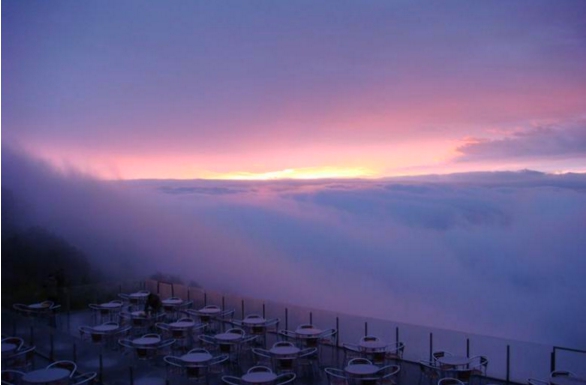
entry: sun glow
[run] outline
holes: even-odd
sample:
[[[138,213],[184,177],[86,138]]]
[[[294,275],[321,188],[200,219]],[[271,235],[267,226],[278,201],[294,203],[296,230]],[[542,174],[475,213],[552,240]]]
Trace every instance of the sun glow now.
[[[288,169],[274,171],[257,173],[247,172],[238,172],[221,174],[217,173],[210,173],[203,178],[205,179],[238,180],[264,180],[287,179],[299,179],[354,178],[364,178],[375,177],[376,173],[371,170],[363,168],[346,168],[324,167],[312,167],[310,168]]]

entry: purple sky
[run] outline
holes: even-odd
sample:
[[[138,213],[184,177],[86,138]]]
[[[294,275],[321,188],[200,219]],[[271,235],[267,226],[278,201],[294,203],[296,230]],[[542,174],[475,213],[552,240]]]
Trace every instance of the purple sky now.
[[[582,1],[493,1],[489,2],[335,1],[174,2],[144,1],[7,1],[2,2],[2,142],[18,146],[59,166],[73,166],[106,178],[259,178],[345,176],[381,176],[480,170],[535,169],[545,171],[586,171],[586,4]]]

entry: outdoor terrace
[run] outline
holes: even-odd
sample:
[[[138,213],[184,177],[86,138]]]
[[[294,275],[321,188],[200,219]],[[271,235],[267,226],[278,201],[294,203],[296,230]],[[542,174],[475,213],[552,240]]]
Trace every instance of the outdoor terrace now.
[[[329,343],[322,344],[319,352],[319,370],[312,367],[297,371],[296,384],[328,384],[328,379],[323,368],[330,367],[343,369],[348,358],[348,352],[344,345],[357,343],[363,336],[374,335],[391,344],[401,342],[406,344],[402,360],[391,362],[400,365],[401,371],[391,379],[397,384],[435,384],[438,380],[422,375],[419,365],[420,360],[431,361],[433,352],[442,350],[461,357],[486,356],[489,360],[485,376],[474,377],[470,382],[478,385],[508,383],[526,383],[529,378],[548,379],[553,370],[570,370],[580,377],[586,377],[586,351],[467,334],[458,332],[394,323],[390,321],[340,314],[207,291],[201,289],[149,280],[150,281],[71,288],[63,295],[62,307],[56,312],[54,327],[44,320],[25,317],[5,308],[2,313],[2,336],[18,336],[35,347],[34,368],[41,368],[56,360],[71,360],[76,362],[80,371],[98,373],[94,381],[106,384],[133,385],[183,384],[190,382],[185,377],[177,374],[160,357],[150,360],[137,359],[136,355],[116,343],[104,345],[81,339],[80,326],[98,324],[98,312],[89,308],[89,303],[100,303],[119,298],[119,293],[131,293],[142,290],[158,293],[161,299],[177,297],[189,302],[191,309],[199,309],[212,303],[222,309],[234,309],[233,320],[243,320],[247,314],[258,314],[267,319],[279,319],[278,324],[269,330],[261,347],[270,348],[274,342],[283,339],[278,330],[293,330],[300,324],[312,324],[324,329],[338,330]],[[221,375],[240,376],[262,359],[249,350],[238,357],[238,361],[230,360],[219,366],[219,370],[209,377],[211,385],[222,384]],[[225,322],[220,327],[224,330],[234,324]],[[194,347],[203,341],[197,339]],[[170,354],[179,355],[175,350]]]

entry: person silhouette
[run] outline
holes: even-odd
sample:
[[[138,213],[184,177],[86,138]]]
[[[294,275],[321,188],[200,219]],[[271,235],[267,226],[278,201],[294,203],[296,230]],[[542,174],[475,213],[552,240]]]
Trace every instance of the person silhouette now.
[[[160,312],[162,308],[162,302],[159,296],[155,294],[151,293],[150,292],[145,303],[144,310],[145,314],[148,316],[154,314],[156,314]]]

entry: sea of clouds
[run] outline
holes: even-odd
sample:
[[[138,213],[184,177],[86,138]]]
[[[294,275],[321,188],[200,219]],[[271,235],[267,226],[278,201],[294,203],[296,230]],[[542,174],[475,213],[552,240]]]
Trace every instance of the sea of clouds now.
[[[263,182],[146,180],[140,181],[101,181],[73,170],[57,171],[45,163],[8,148],[2,148],[2,189],[11,191],[19,203],[20,226],[43,225],[81,249],[113,277],[144,276],[157,271],[180,275],[188,282],[194,279],[206,288],[260,298],[397,321],[581,348],[586,348],[586,279],[586,174],[552,175],[529,171],[467,174],[374,180],[270,181]]]

